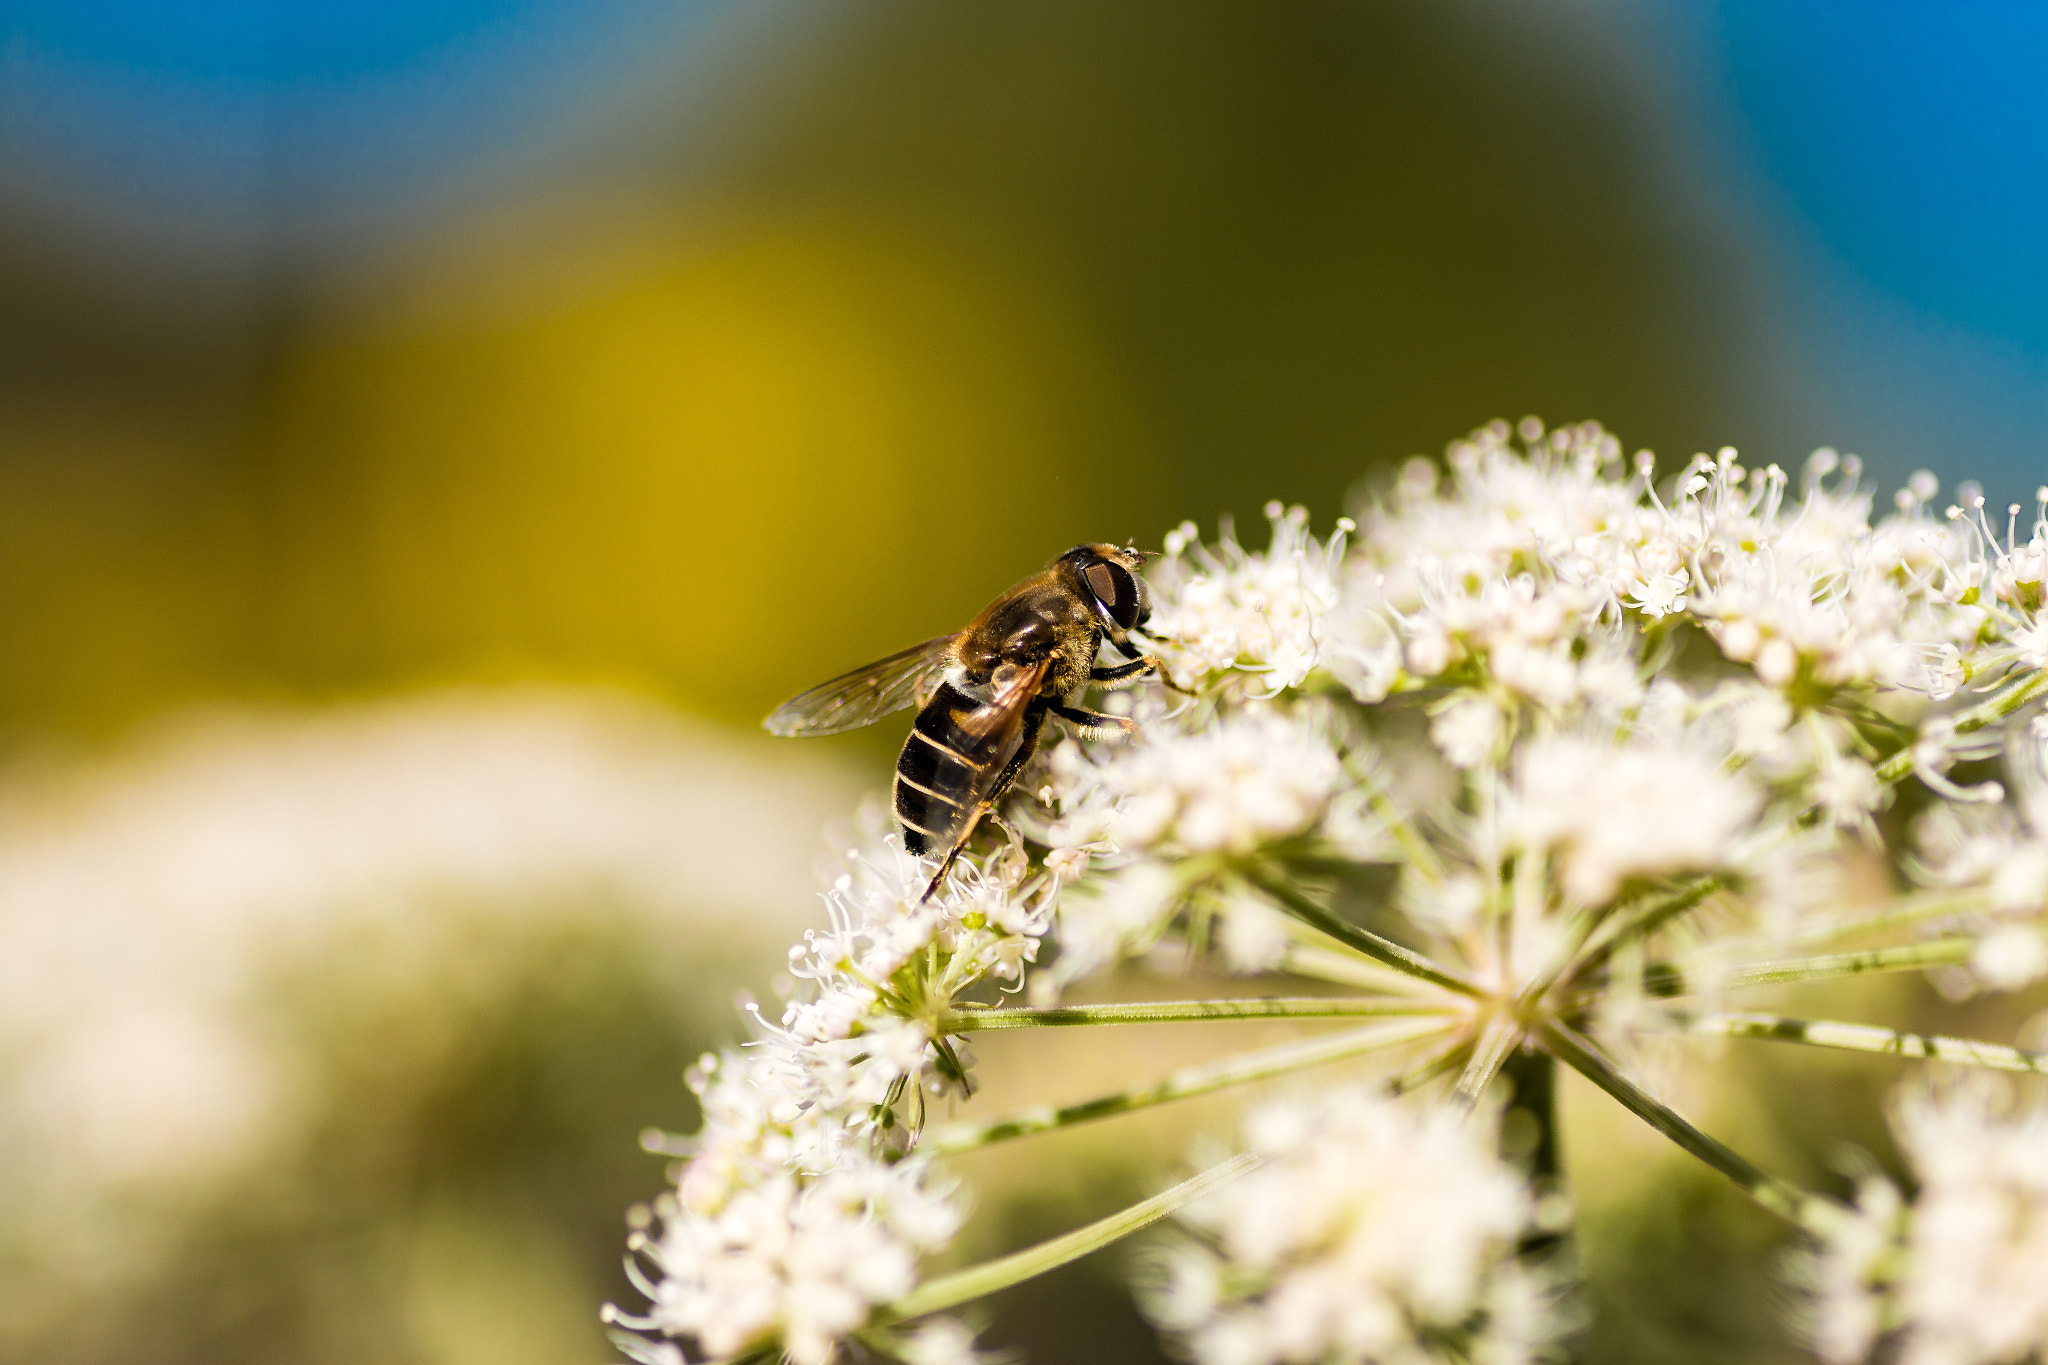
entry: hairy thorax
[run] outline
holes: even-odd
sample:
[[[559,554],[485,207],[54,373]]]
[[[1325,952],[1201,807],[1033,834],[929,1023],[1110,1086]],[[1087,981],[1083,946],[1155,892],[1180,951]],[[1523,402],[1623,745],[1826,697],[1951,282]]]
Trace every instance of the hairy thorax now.
[[[1030,665],[1049,659],[1053,662],[1038,692],[1048,698],[1066,699],[1086,684],[1100,644],[1100,625],[1085,603],[1084,598],[1056,583],[1050,570],[1043,584],[1028,584],[994,604],[964,632],[958,647],[959,686],[970,695],[983,695],[1002,666]]]

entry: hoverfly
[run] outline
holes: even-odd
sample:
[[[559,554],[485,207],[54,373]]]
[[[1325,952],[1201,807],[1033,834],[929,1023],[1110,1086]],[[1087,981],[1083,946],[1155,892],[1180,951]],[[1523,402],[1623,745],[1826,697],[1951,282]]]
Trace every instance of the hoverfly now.
[[[762,722],[771,733],[787,736],[829,735],[859,728],[915,703],[920,709],[898,759],[892,793],[894,810],[911,853],[943,855],[923,898],[931,896],[973,833],[1034,753],[1048,714],[1068,720],[1088,739],[1134,730],[1131,720],[1081,709],[1069,703],[1089,684],[1117,686],[1154,674],[1179,692],[1158,658],[1134,643],[1130,633],[1143,629],[1151,610],[1139,552],[1106,544],[1084,544],[1055,559],[1047,569],[1011,587],[958,633],[939,636],[816,686],[784,703]],[[1128,662],[1098,667],[1097,657],[1104,639]]]

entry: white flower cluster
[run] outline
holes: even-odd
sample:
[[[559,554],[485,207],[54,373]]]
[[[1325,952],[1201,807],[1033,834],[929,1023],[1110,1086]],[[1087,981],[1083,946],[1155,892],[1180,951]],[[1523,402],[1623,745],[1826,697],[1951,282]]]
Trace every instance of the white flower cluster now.
[[[1181,1336],[1198,1365],[1258,1365],[1331,1360],[1396,1362],[1473,1361],[1511,1365],[1532,1359],[1561,1329],[1544,1272],[1517,1259],[1518,1242],[1534,1230],[1535,1206],[1522,1180],[1493,1153],[1491,1125],[1469,1123],[1453,1108],[1415,1108],[1361,1089],[1345,1089],[1315,1100],[1271,1101],[1247,1118],[1247,1147],[1265,1158],[1261,1167],[1184,1211],[1181,1221],[1196,1234],[1169,1253],[1146,1307],[1157,1324]]]
[[[695,1083],[705,1104],[705,1150],[689,1162],[678,1192],[660,1203],[663,1227],[658,1239],[635,1238],[634,1247],[658,1273],[639,1285],[652,1304],[643,1316],[607,1315],[628,1327],[692,1339],[713,1358],[725,1358],[774,1342],[796,1365],[826,1365],[841,1340],[866,1324],[874,1307],[900,1298],[916,1286],[918,1257],[948,1244],[963,1216],[947,1189],[916,1159],[889,1164],[830,1113],[804,1108],[763,1088],[764,1076],[743,1057],[707,1058]],[[674,1347],[623,1338],[621,1344],[651,1360],[681,1360]]]
[[[790,955],[804,992],[706,1084],[706,1121],[648,1253],[662,1274],[646,1326],[717,1351],[770,1344],[817,1365],[904,1291],[917,1260],[951,1231],[914,1150],[924,1094],[969,1088],[960,1014],[1016,987],[1048,1005],[1070,984],[1139,953],[1160,970],[1219,960],[1233,972],[1285,971],[1394,995],[1392,1012],[1442,1016],[1443,1062],[1470,1106],[1511,1046],[1618,1047],[1624,1029],[1676,1025],[1670,991],[1699,997],[1837,927],[1853,866],[1886,853],[1926,894],[1880,924],[1898,949],[1961,930],[1977,981],[2006,988],[2048,974],[2048,806],[2034,796],[2048,733],[2015,748],[1996,725],[2042,692],[2048,491],[2028,542],[1995,535],[1973,489],[1939,517],[1923,476],[1875,523],[1854,462],[1820,451],[1800,477],[1700,455],[1665,478],[1597,427],[1492,426],[1403,472],[1385,496],[1318,542],[1303,510],[1271,506],[1269,547],[1204,546],[1183,526],[1148,572],[1156,609],[1144,635],[1176,685],[1114,694],[1133,735],[1047,741],[997,814],[1009,846],[964,856],[939,898],[919,903],[925,867],[889,846],[856,857],[826,897],[830,922]],[[1531,1195],[1451,1106],[1413,1108],[1348,1091],[1319,1106],[1278,1106],[1250,1130],[1267,1166],[1210,1201],[1155,1310],[1205,1365],[1336,1359],[1528,1359],[1560,1331],[1544,1275],[1514,1255],[1533,1219]],[[1953,1313],[1898,1266],[1950,1254],[1930,1241],[1965,1200],[1933,1176],[1903,1244],[1894,1233],[1900,1206],[1877,1185],[1815,1270],[1829,1359],[1847,1359],[1903,1313],[1925,1343],[1959,1340]],[[1913,776],[1921,853],[1896,857],[1886,807]],[[2015,1350],[2037,1349],[2033,1317],[1981,1321]],[[2038,1274],[2022,1219],[1993,1229]],[[758,1227],[765,1206],[829,1248]],[[1924,1346],[1917,1362],[2017,1359]],[[1991,1202],[2020,1208],[2018,1173]],[[1368,886],[1372,904],[1334,905]]]
[[[1550,432],[1525,427],[1528,454],[1513,447],[1506,424],[1494,424],[1451,450],[1451,487],[1440,487],[1432,465],[1417,464],[1363,526],[1363,593],[1376,594],[1411,677],[1440,678],[1465,666],[1532,700],[1556,707],[1582,692],[1626,698],[1631,682],[1607,649],[1624,613],[1646,625],[1686,618],[1702,624],[1724,653],[1774,688],[1874,685],[1952,692],[1959,651],[1971,651],[1987,628],[2009,632],[2009,659],[2037,627],[2038,602],[2017,579],[1991,610],[1994,582],[2034,573],[2044,531],[2026,549],[1999,550],[1979,521],[1925,517],[1926,480],[1905,495],[1899,515],[1874,527],[1853,465],[1824,450],[1810,463],[1802,499],[1788,507],[1788,476],[1775,466],[1752,473],[1728,449],[1680,470],[1668,503],[1653,490],[1648,456],[1626,471],[1618,442],[1594,426]]]
[[[774,1342],[798,1365],[826,1365],[843,1339],[865,1327],[874,1309],[914,1289],[918,1259],[947,1245],[962,1217],[949,1192],[918,1159],[896,1160],[925,1094],[969,1087],[966,1051],[941,1030],[956,995],[987,978],[1016,983],[1051,917],[1039,882],[1012,889],[965,862],[939,895],[921,900],[930,869],[891,837],[848,852],[845,867],[824,895],[829,924],[789,952],[791,975],[803,984],[750,1048],[703,1060],[691,1080],[704,1114],[674,1192],[658,1203],[661,1231],[633,1242],[658,1274],[640,1286],[652,1303],[644,1315],[608,1310],[609,1319],[635,1331],[689,1338],[715,1359]],[[621,1345],[651,1360],[675,1360],[674,1346],[621,1335]],[[919,1338],[929,1354],[937,1337]]]
[[[1889,797],[1875,770],[1888,745],[1910,746],[1914,774],[1947,799],[1934,820],[1955,820],[1954,805],[1997,801],[2000,784],[1956,787],[1950,769],[1998,750],[1998,739],[1964,736],[1934,703],[2032,666],[2047,635],[2041,579],[2048,562],[2048,498],[2027,542],[1994,535],[1973,487],[1936,518],[1932,476],[1916,475],[1891,515],[1874,523],[1854,462],[1819,451],[1796,493],[1782,469],[1747,470],[1728,449],[1657,481],[1647,453],[1628,463],[1617,440],[1592,424],[1555,431],[1495,423],[1451,447],[1448,479],[1426,460],[1409,465],[1384,499],[1360,511],[1357,547],[1338,564],[1342,533],[1324,547],[1308,536],[1301,512],[1272,509],[1274,544],[1262,554],[1225,544],[1198,557],[1178,531],[1157,582],[1162,649],[1183,680],[1231,694],[1232,669],[1268,676],[1259,650],[1189,643],[1288,639],[1313,655],[1287,669],[1303,686],[1274,700],[1268,725],[1301,724],[1298,695],[1325,677],[1368,707],[1411,691],[1430,701],[1432,755],[1402,754],[1392,796],[1408,810],[1443,810],[1443,786],[1417,776],[1432,761],[1455,769],[1475,794],[1437,828],[1467,846],[1475,875],[1491,881],[1515,847],[1548,850],[1564,899],[1598,906],[1635,878],[1727,868],[1776,884],[1811,864],[1830,827],[1875,838],[1875,817]],[[1200,711],[1173,721],[1149,720],[1143,740],[1055,795],[1085,797],[1110,848],[1170,855],[1224,847],[1241,854],[1273,837],[1251,819],[1223,820],[1229,797],[1200,800],[1195,839],[1150,849],[1188,804],[1200,746],[1224,744]],[[1933,881],[1990,881],[2000,904],[2038,918],[2048,897],[2048,824],[1971,813],[1978,856],[1929,871]],[[1157,940],[1160,917],[1187,903],[1185,881],[1139,865],[1085,899],[1083,961],[1103,960]],[[1980,954],[1978,977],[2006,989],[2048,973],[2048,936],[2010,923]],[[1355,817],[1358,772],[1388,767],[1339,727],[1332,747],[1343,773],[1322,806],[1347,817],[1352,846],[1384,841],[1384,828]],[[1268,741],[1247,791],[1269,794],[1301,770],[1292,745]],[[1455,903],[1467,894],[1457,878],[1426,878],[1410,901]],[[1687,627],[1713,645],[1677,666],[1678,642]],[[1513,773],[1513,790],[1490,791],[1497,773]],[[1221,841],[1203,834],[1202,819],[1231,832]],[[1276,816],[1304,808],[1261,799]]]
[[[1337,605],[1348,521],[1326,545],[1307,534],[1308,512],[1274,502],[1265,509],[1271,528],[1271,543],[1264,553],[1247,553],[1228,531],[1214,549],[1202,544],[1193,523],[1184,524],[1166,536],[1164,557],[1147,573],[1157,599],[1151,629],[1175,642],[1177,653],[1211,674],[1233,670],[1258,676],[1272,695],[1299,685],[1320,659],[1324,619]]]
[[[1250,858],[1274,849],[1337,840],[1356,853],[1376,834],[1360,816],[1331,718],[1322,707],[1250,699],[1219,706],[1211,700],[1181,711],[1142,701],[1139,732],[1129,740],[1091,745],[1059,745],[1042,762],[1028,783],[1056,816],[1045,828],[1046,864],[1068,887],[1059,900],[1059,961],[1035,982],[1037,1000],[1048,1001],[1062,986],[1155,943],[1217,860]],[[1270,940],[1271,912],[1240,898],[1209,899],[1232,943]],[[1241,959],[1270,967],[1272,954],[1259,947]],[[1238,550],[1233,556],[1253,572],[1263,561]]]
[[[2004,1087],[1961,1085],[1911,1094],[1898,1105],[1894,1125],[1921,1187],[1910,1207],[1882,1176],[1863,1181],[1855,1216],[1835,1228],[1806,1269],[1814,1339],[1828,1365],[1852,1365],[1871,1357],[1895,1328],[1897,1358],[1905,1365],[1998,1365],[2048,1356],[2048,1103],[2017,1105]]]
[[[1653,743],[1619,746],[1565,735],[1536,740],[1520,751],[1507,825],[1513,845],[1539,854],[1552,849],[1560,851],[1562,891],[1582,904],[1599,905],[1611,898],[1625,877],[1712,868],[1724,860],[1760,804],[1750,785],[1730,775],[1707,755]]]
[[[1249,710],[1219,720],[1211,728],[1161,743],[1140,743],[1110,766],[1102,782],[1116,809],[1109,835],[1130,851],[1166,848],[1183,854],[1248,853],[1261,845],[1297,835],[1315,827],[1327,810],[1341,770],[1330,744],[1311,729],[1269,710]]]

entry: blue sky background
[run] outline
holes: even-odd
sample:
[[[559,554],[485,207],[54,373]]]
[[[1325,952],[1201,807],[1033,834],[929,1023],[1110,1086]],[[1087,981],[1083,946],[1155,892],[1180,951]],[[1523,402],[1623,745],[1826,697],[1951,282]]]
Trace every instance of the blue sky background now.
[[[32,184],[37,196],[99,205],[198,251],[242,249],[258,227],[335,244],[448,207],[466,193],[561,155],[583,124],[638,78],[674,62],[692,35],[722,5],[706,0],[647,5],[575,3],[571,0],[361,0],[357,3],[149,3],[145,0],[18,1],[0,8],[0,174]]]
[[[1658,7],[1642,48],[1680,113],[1681,155],[1696,159],[1710,194],[1750,238],[1762,280],[1771,366],[1787,385],[1802,431],[1869,455],[1880,474],[1894,481],[1915,465],[1982,477],[1996,499],[2025,498],[2048,474],[2048,35],[2048,6],[2013,2],[1931,5],[1895,0],[1742,0],[1732,3]]]

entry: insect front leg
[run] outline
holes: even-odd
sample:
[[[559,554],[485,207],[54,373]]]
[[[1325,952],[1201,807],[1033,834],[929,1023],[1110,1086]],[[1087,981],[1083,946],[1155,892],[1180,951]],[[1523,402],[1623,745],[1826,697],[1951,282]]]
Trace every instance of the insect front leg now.
[[[1179,685],[1171,676],[1158,656],[1144,653],[1131,662],[1109,667],[1094,667],[1089,674],[1091,682],[1113,688],[1127,685],[1148,676],[1156,676],[1169,689],[1192,697],[1195,693]]]
[[[1155,662],[1145,655],[1132,662],[1107,667],[1097,666],[1090,670],[1090,682],[1112,688],[1126,686],[1151,674],[1155,668]]]

